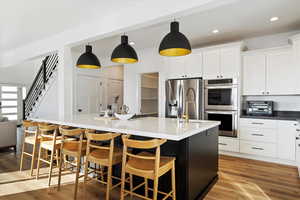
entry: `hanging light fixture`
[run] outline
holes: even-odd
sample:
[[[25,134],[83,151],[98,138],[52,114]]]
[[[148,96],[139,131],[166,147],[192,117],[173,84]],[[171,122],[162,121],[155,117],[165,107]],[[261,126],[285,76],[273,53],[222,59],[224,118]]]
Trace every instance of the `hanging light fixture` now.
[[[92,46],[90,45],[86,45],[86,49],[85,53],[82,54],[78,59],[77,64],[76,64],[78,68],[94,69],[98,69],[101,68],[100,62],[95,54],[93,54],[92,50]]]
[[[171,23],[170,28],[170,33],[167,34],[163,39],[160,44],[159,49],[159,54],[163,56],[182,56],[187,55],[191,53],[191,46],[188,39],[187,39],[185,35],[180,32],[179,31],[179,22],[175,21]]]
[[[136,53],[134,49],[128,42],[128,36],[126,35],[122,35],[121,38],[121,44],[116,47],[113,51],[111,57],[111,61],[113,62],[125,64],[138,62],[138,58]]]

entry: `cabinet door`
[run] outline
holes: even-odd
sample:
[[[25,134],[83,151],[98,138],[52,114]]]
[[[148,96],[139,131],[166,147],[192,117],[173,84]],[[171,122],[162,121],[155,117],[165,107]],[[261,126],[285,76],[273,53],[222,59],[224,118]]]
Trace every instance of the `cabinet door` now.
[[[282,51],[277,51],[267,54],[267,58],[266,79],[266,90],[267,94],[272,95],[291,95],[296,94],[295,88],[296,87],[294,86],[299,84],[299,73],[297,75],[297,71],[299,72],[299,71],[295,66],[292,59],[293,59],[293,55],[291,50],[280,50]]]
[[[167,78],[181,78],[185,76],[184,57],[166,57],[165,60],[165,68],[167,76]]]
[[[185,60],[184,63],[185,74],[189,77],[202,77],[202,54],[200,53],[196,53],[198,54],[191,54],[184,57]]]
[[[243,95],[264,95],[265,93],[265,88],[266,66],[265,55],[261,55],[257,54],[258,55],[247,55],[243,56]]]
[[[220,50],[220,70],[221,78],[235,78],[239,76],[240,66],[240,52],[238,48],[224,48]]]
[[[295,160],[295,151],[296,151],[295,147],[296,143],[295,144],[296,132],[297,123],[293,121],[278,121],[278,134],[277,153],[277,157],[281,159],[294,160]]]
[[[204,79],[214,79],[219,78],[220,74],[220,50],[211,50],[203,52],[203,75]]]

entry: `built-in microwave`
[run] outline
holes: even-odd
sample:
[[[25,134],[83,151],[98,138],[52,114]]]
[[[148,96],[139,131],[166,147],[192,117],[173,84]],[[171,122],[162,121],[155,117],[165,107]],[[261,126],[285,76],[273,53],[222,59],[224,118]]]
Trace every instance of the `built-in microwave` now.
[[[206,110],[205,113],[205,119],[208,120],[220,121],[221,123],[219,127],[219,136],[236,137],[237,137],[238,116],[238,111],[226,111]]]
[[[237,110],[238,108],[238,94],[237,79],[217,79],[215,80],[205,80],[205,110]]]

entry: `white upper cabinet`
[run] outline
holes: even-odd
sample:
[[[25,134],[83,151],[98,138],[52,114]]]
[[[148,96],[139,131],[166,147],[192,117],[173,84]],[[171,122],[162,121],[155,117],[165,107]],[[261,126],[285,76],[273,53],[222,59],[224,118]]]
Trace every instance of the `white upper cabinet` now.
[[[167,76],[167,78],[171,79],[174,78],[185,78],[198,77],[202,77],[202,54],[198,52],[199,53],[193,53],[186,56],[174,57],[166,57],[165,60],[165,69]]]
[[[296,152],[295,145],[295,141],[297,129],[297,122],[293,121],[278,121],[278,133],[277,152],[277,157],[281,159],[291,160],[295,160],[295,150]]]
[[[299,80],[300,70],[293,61],[293,50],[289,47],[282,47],[274,49],[262,51],[262,50],[253,53],[246,53],[243,57],[243,95],[291,95],[300,94],[299,84]]]
[[[220,50],[218,49],[215,49],[213,50],[204,51],[203,54],[203,78],[206,79],[215,79],[220,77]]]
[[[167,78],[173,79],[171,78],[177,78],[184,77],[185,70],[184,69],[184,61],[183,57],[166,57],[165,60],[165,71],[167,75]]]
[[[265,75],[266,69],[265,67],[266,63],[266,59],[264,55],[260,55],[254,54],[256,55],[247,55],[243,56],[243,77],[242,75],[243,83],[243,95],[264,95],[265,91]]]
[[[236,77],[239,75],[240,67],[240,49],[235,47],[233,48],[224,48],[220,50],[220,74],[221,78],[231,78]]]
[[[193,53],[184,57],[184,66],[185,74],[189,77],[202,77],[202,55],[201,53],[197,53],[193,54]]]
[[[287,49],[289,50],[283,50],[272,52],[267,54],[266,58],[266,90],[267,94],[278,95],[291,95],[296,93],[295,89],[297,88],[293,87],[299,83],[299,76],[300,74],[296,75],[295,75],[298,70],[296,69],[294,64],[293,63],[293,58],[292,49]]]
[[[208,79],[229,78],[237,78],[239,75],[240,68],[241,44],[237,45],[235,44],[234,46],[218,47],[210,49],[204,49],[203,52],[203,75],[204,79]]]

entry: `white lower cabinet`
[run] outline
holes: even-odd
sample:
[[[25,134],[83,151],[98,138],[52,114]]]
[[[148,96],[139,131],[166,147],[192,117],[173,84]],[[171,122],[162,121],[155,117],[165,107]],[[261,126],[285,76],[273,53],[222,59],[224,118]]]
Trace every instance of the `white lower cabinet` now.
[[[248,154],[252,154],[262,156],[272,157],[276,157],[276,144],[272,143],[256,142],[245,140],[240,140],[240,152],[243,153]]]
[[[219,136],[219,150],[224,151],[239,152],[239,140],[236,138],[231,138]]]
[[[296,140],[297,126],[298,126],[297,122],[291,121],[278,121],[278,141],[277,146],[278,152],[277,154],[278,158],[282,159],[291,160],[295,160],[296,156],[295,154],[296,152]]]
[[[296,157],[295,153],[296,151],[295,147],[297,128],[298,123],[294,121],[276,120],[254,119],[241,118],[240,121],[239,132],[240,140],[240,144],[239,148],[241,153],[262,156],[270,157],[282,160],[295,161]]]

